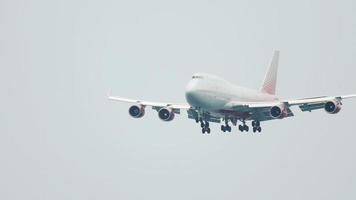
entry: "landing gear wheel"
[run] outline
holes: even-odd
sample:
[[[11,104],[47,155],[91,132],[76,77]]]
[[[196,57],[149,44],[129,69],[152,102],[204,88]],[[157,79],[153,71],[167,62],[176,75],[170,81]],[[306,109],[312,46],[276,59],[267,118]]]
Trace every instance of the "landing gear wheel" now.
[[[228,126],[227,129],[228,132],[231,132],[232,129],[231,126]]]
[[[202,129],[203,128],[205,127],[205,126],[203,122],[202,121],[200,125]]]
[[[210,134],[211,130],[212,129],[208,128],[204,127],[206,128],[202,128],[202,133],[205,134],[205,133]]]
[[[254,132],[258,132],[256,131],[261,132],[261,128],[260,123],[259,121],[254,121],[252,122],[253,130]]]
[[[243,126],[241,125],[239,125],[239,131],[243,132],[244,130]]]
[[[246,125],[244,125],[243,128],[246,132],[249,132],[249,127]]]
[[[206,132],[205,128],[202,128],[202,134],[205,134],[205,130]]]
[[[261,127],[258,127],[257,130],[259,133],[262,131]]]
[[[221,131],[226,132],[225,126],[223,125],[221,125]]]

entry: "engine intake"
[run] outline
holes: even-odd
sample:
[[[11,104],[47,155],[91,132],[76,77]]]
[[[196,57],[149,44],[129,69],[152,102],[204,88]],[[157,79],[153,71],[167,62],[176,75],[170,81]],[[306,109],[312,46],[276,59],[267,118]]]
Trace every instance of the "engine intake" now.
[[[174,119],[175,115],[172,109],[170,108],[162,108],[158,111],[158,115],[161,120],[166,121],[172,121]]]
[[[136,118],[140,118],[144,116],[145,112],[145,106],[139,105],[134,105],[129,108],[129,113],[131,117]]]
[[[335,114],[339,112],[340,112],[341,108],[341,103],[338,101],[332,100],[334,101],[330,101],[326,103],[325,102],[325,107],[324,107],[326,112],[330,114]]]
[[[270,114],[272,118],[277,119],[281,119],[287,116],[287,113],[285,109],[284,105],[279,105],[277,106],[273,106],[270,110]]]

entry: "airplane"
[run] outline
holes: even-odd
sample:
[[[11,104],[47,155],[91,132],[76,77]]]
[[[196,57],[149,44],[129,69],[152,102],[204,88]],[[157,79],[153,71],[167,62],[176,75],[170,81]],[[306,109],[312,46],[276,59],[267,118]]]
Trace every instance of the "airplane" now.
[[[254,90],[235,85],[217,76],[204,73],[198,73],[194,74],[186,87],[185,97],[188,104],[178,104],[159,102],[155,102],[111,96],[109,93],[108,99],[115,101],[124,102],[133,104],[129,109],[129,115],[134,118],[140,118],[144,116],[146,107],[150,107],[158,112],[158,117],[162,120],[166,122],[174,120],[176,114],[180,114],[182,110],[187,110],[188,118],[195,120],[196,123],[200,123],[201,130],[203,134],[210,134],[211,130],[208,123],[222,123],[221,127],[221,131],[226,132],[231,132],[230,121],[233,126],[237,126],[238,122],[242,122],[238,127],[240,132],[249,131],[249,127],[245,122],[252,121],[251,125],[254,133],[262,131],[261,122],[287,118],[295,116],[290,108],[297,105],[303,112],[324,109],[327,113],[332,114],[340,113],[343,99],[355,98],[356,94],[341,96],[323,96],[299,99],[285,100],[280,100],[276,95],[276,89],[279,55],[279,51],[275,51],[270,65],[261,86],[260,90]]]

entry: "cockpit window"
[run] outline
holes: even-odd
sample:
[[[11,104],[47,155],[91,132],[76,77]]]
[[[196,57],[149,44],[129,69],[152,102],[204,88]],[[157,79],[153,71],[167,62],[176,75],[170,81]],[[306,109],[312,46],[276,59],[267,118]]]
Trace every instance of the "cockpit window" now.
[[[203,79],[203,76],[198,76],[196,75],[191,78],[193,79]]]

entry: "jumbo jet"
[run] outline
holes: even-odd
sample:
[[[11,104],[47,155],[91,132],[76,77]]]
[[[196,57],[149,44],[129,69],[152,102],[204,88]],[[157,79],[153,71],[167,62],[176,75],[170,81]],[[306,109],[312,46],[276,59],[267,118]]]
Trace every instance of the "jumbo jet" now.
[[[180,104],[146,101],[142,100],[117,97],[109,95],[110,100],[134,104],[129,109],[129,115],[134,118],[140,118],[144,116],[146,107],[150,107],[157,111],[160,119],[167,122],[173,120],[176,114],[180,114],[182,110],[186,110],[189,118],[195,120],[196,123],[200,123],[201,128],[203,134],[210,134],[211,130],[208,123],[222,123],[221,127],[221,131],[226,132],[231,132],[231,128],[230,123],[234,126],[241,122],[238,128],[240,132],[249,131],[249,127],[245,122],[252,121],[253,132],[261,132],[261,122],[272,120],[282,119],[294,116],[291,107],[298,106],[303,112],[324,109],[327,113],[332,114],[340,113],[343,99],[355,98],[356,94],[341,96],[324,96],[307,98],[290,100],[280,100],[275,93],[276,89],[279,55],[279,51],[275,51],[273,57],[272,61],[268,69],[260,89],[254,90],[235,85],[217,76],[204,73],[200,73],[194,74],[186,87],[185,97],[188,104]]]

